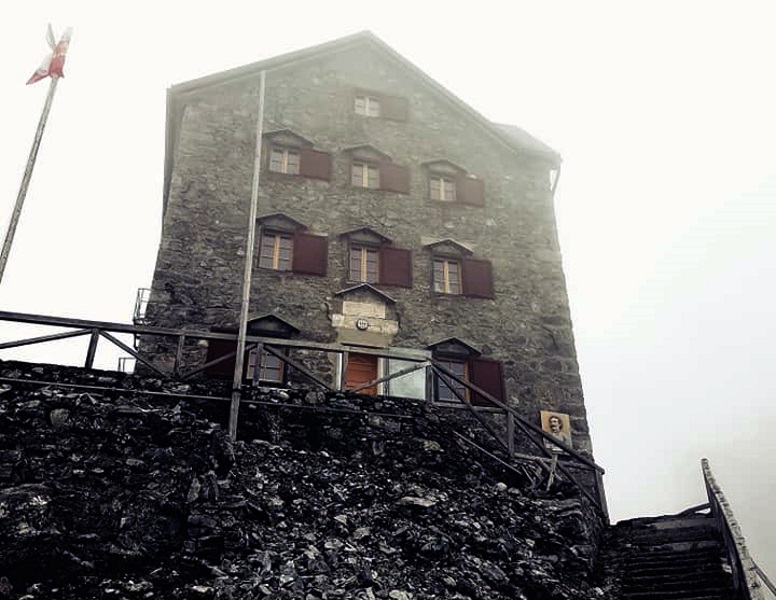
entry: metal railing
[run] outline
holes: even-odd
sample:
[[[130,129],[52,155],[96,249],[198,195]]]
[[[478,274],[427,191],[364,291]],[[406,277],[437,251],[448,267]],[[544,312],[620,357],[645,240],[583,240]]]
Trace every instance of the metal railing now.
[[[765,600],[760,583],[761,578],[768,585],[773,586],[749,555],[742,533],[730,505],[712,474],[708,460],[704,458],[701,463],[703,475],[711,512],[723,541],[732,571],[736,592],[741,600]]]
[[[457,408],[466,409],[493,439],[507,460],[502,459],[466,439],[480,450],[499,461],[507,468],[511,468],[508,461],[516,456],[515,443],[518,437],[539,451],[539,456],[528,456],[548,473],[551,482],[557,470],[575,486],[599,511],[603,519],[608,523],[608,513],[602,479],[604,469],[589,458],[526,419],[513,407],[451,371],[444,365],[430,358],[427,351],[404,348],[379,348],[358,347],[248,335],[246,339],[246,352],[267,352],[317,386],[327,391],[346,391],[353,394],[382,385],[421,370],[425,371],[424,397],[428,402],[434,397],[433,378],[444,383],[458,400],[458,404],[429,402],[435,409]],[[191,379],[221,364],[235,360],[237,334],[165,328],[0,311],[0,321],[52,326],[72,330],[53,334],[0,343],[0,350],[4,350],[69,338],[89,337],[84,364],[85,368],[92,370],[98,343],[103,340],[118,347],[133,359],[160,377],[180,381]],[[339,363],[343,372],[350,354],[370,355],[378,358],[413,363],[407,367],[347,390],[342,390],[345,377],[338,377],[339,385],[336,389],[287,353],[292,350],[314,351],[339,355]],[[132,334],[135,338],[148,336],[175,340],[175,354],[171,371],[166,372],[145,355],[116,338],[116,334]],[[190,369],[184,367],[184,350],[186,343],[215,340],[234,342],[235,349]],[[592,485],[586,487],[570,469],[582,470],[592,474]],[[503,416],[506,422],[503,433],[489,418],[493,415]],[[260,360],[255,360],[252,385],[259,385]]]

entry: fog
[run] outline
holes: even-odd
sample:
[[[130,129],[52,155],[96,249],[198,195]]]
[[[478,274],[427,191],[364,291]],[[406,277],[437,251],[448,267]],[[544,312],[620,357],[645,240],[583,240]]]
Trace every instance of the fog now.
[[[0,226],[4,227],[12,208],[48,83],[24,86],[46,51],[45,26],[51,21],[57,34],[73,25],[74,35],[10,260],[0,288],[0,309],[126,322],[131,318],[136,288],[150,285],[160,228],[166,87],[172,84],[368,29],[493,122],[518,124],[559,151],[564,161],[556,199],[559,233],[596,460],[608,470],[605,479],[613,519],[674,512],[705,501],[699,459],[707,457],[740,522],[754,558],[774,578],[776,572],[776,517],[768,505],[775,494],[776,383],[772,374],[776,325],[772,302],[776,291],[776,84],[772,75],[776,39],[771,32],[776,10],[770,2],[720,5],[701,2],[476,3],[460,9],[449,4],[396,2],[380,12],[357,2],[318,3],[301,1],[276,9],[265,3],[136,3],[45,2],[0,7],[6,33],[0,40],[3,109],[0,113]],[[57,361],[73,353],[72,345],[58,344],[0,356]],[[7,339],[19,331],[3,324],[0,337]],[[115,368],[115,356],[103,355],[103,366]]]

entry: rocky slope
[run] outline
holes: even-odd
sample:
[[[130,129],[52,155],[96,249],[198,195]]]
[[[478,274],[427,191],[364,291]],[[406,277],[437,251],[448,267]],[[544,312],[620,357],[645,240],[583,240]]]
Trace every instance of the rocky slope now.
[[[256,392],[254,403],[242,407],[239,441],[232,444],[224,432],[225,404],[184,397],[215,391],[115,374],[0,362],[0,598],[236,598],[296,598],[308,600],[332,598],[586,599],[606,597],[593,583],[594,555],[602,526],[585,500],[561,486],[543,497],[530,496],[520,481],[498,469],[498,465],[460,440],[453,431],[486,443],[475,430],[451,422],[416,403],[304,392]],[[96,386],[88,389],[26,383],[45,378]]]

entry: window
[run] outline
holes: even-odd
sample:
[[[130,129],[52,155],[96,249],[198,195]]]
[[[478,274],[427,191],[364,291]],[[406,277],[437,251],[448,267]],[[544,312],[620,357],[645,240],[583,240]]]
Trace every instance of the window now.
[[[376,165],[360,162],[354,162],[352,166],[352,185],[358,187],[376,189],[380,187],[379,169]]]
[[[349,268],[349,280],[371,283],[378,283],[378,276],[379,272],[378,267],[379,263],[378,259],[379,251],[377,248],[359,245],[353,245],[350,247]]]
[[[295,175],[300,173],[300,156],[299,152],[295,150],[277,147],[272,147],[271,152],[269,169],[275,172]]]
[[[406,98],[388,95],[377,91],[358,89],[354,91],[354,110],[355,114],[371,118],[375,118],[399,121],[407,121],[409,112],[408,102]]]
[[[283,362],[277,357],[263,350],[261,352],[261,359],[257,369],[257,357],[258,353],[257,349],[253,349],[248,356],[246,375],[246,379],[253,380],[257,373],[259,382],[278,383],[283,383]]]
[[[355,110],[356,114],[372,117],[380,117],[380,102],[378,98],[373,96],[363,95],[360,94],[355,96]]]
[[[462,399],[474,405],[493,406],[493,402],[482,394],[484,393],[502,402],[505,398],[504,379],[502,363],[490,357],[484,357],[477,348],[459,338],[451,337],[434,343],[428,348],[432,349],[434,362],[440,367],[440,373],[436,375],[434,386],[435,396],[437,400],[458,402]],[[459,382],[446,375],[442,369],[448,370],[468,385]],[[456,396],[455,391],[461,396]]]
[[[431,199],[450,202],[454,202],[456,199],[456,185],[454,179],[450,177],[432,174],[429,179],[429,190]]]
[[[444,381],[441,377],[437,377],[437,400],[459,402],[460,398],[469,399],[469,391],[467,387],[452,378],[446,377]],[[443,366],[463,380],[469,381],[469,374],[468,363],[454,360],[441,360],[437,361]],[[456,391],[460,396],[456,396]]]
[[[293,239],[291,235],[278,233],[268,232],[262,234],[259,256],[259,266],[265,268],[284,271],[292,269],[292,259]]]
[[[447,258],[435,258],[433,269],[433,291],[446,294],[461,294],[461,271],[459,261]]]

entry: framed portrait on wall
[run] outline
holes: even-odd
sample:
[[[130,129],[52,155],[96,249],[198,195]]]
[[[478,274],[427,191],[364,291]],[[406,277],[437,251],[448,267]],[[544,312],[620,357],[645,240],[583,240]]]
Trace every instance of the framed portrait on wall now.
[[[542,410],[540,413],[542,430],[548,433],[560,441],[569,446],[573,447],[570,422],[570,416],[565,413],[561,413],[553,411],[546,411]],[[554,451],[561,452],[561,448],[553,443],[549,440],[545,439],[545,446]]]

